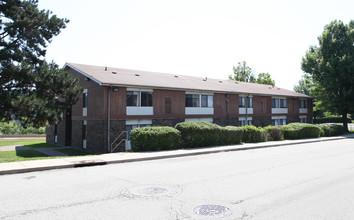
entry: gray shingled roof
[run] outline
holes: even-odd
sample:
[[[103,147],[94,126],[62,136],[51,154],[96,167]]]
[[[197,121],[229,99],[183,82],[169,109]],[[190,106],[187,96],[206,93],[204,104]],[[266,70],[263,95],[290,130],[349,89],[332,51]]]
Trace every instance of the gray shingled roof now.
[[[240,82],[229,80],[222,80],[189,76],[143,71],[123,69],[119,68],[108,67],[98,66],[68,63],[64,66],[75,70],[101,85],[118,86],[131,87],[150,88],[171,89],[175,90],[200,91],[222,93],[254,94],[264,95],[311,98],[311,97],[303,94],[284,89],[274,86],[259,84]]]

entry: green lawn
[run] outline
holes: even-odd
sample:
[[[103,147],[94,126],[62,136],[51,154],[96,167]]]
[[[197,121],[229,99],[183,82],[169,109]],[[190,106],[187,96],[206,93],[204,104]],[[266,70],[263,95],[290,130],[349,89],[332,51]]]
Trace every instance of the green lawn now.
[[[0,139],[0,146],[5,146],[16,145],[21,146],[28,145],[32,145],[45,144],[46,140],[44,139],[16,139],[12,140],[6,139]]]
[[[48,156],[44,154],[34,150],[21,150],[17,151],[0,151],[0,163],[11,162],[25,161],[29,160],[48,159]]]

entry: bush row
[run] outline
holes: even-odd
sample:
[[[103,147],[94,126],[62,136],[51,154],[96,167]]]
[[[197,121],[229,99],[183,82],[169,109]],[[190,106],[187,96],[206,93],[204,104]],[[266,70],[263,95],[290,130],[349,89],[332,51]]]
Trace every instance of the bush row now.
[[[45,134],[45,127],[36,128],[32,127],[23,128],[20,124],[13,122],[8,123],[6,122],[0,122],[0,132],[2,135],[6,135],[25,134]]]
[[[167,127],[147,127],[134,129],[131,133],[131,142],[133,151],[145,151],[164,150],[177,149],[182,147],[186,148],[227,145],[238,144],[242,142],[247,143],[252,143],[268,141],[276,141],[286,139],[291,139],[314,138],[321,136],[331,136],[343,134],[345,131],[343,127],[339,125],[326,124],[316,125],[300,123],[293,123],[282,126],[269,126],[262,128],[261,127],[249,126],[240,127],[230,126],[223,127],[209,122],[197,121],[199,122],[183,122],[176,125],[175,128]]]

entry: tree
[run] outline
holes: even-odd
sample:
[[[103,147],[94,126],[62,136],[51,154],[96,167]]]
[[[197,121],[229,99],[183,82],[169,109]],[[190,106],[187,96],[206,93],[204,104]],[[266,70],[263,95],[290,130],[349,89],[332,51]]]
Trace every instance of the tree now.
[[[275,86],[275,81],[271,79],[271,75],[268,73],[259,73],[258,77],[256,81],[256,83],[261,84],[265,84]]]
[[[14,119],[20,122],[24,125],[29,124],[36,126],[41,126],[48,122],[52,124],[59,121],[61,112],[71,107],[77,100],[77,93],[82,89],[77,86],[77,79],[72,78],[70,74],[59,68],[54,62],[48,63],[45,60],[46,48],[48,43],[50,43],[53,37],[58,35],[62,29],[66,27],[67,19],[57,18],[52,12],[38,9],[38,0],[32,0],[22,1],[20,0],[1,0],[0,3],[0,105],[0,119],[4,121],[9,121]]]
[[[233,67],[234,75],[229,75],[229,79],[232,80],[243,82],[248,82],[255,83],[256,81],[256,79],[253,73],[251,68],[249,67],[245,61],[241,61],[243,62],[238,62],[238,66],[236,68],[235,66]]]
[[[293,89],[296,92],[304,94],[311,96],[314,96],[314,91],[313,91],[315,87],[314,83],[311,77],[307,74],[304,74],[300,80],[299,79],[298,85],[295,85]]]
[[[325,26],[322,35],[318,37],[319,42],[319,46],[311,46],[302,59],[301,67],[304,72],[310,74],[316,86],[316,99],[322,102],[322,104],[330,111],[342,115],[343,125],[347,131],[347,113],[354,113],[354,58],[354,22],[352,19],[347,26],[341,21],[336,20]]]

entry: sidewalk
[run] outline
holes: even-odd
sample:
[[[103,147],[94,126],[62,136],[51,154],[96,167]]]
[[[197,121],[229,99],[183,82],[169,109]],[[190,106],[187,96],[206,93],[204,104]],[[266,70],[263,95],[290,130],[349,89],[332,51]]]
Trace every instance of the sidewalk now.
[[[275,147],[307,143],[337,140],[349,138],[354,138],[354,134],[348,134],[348,135],[307,139],[293,140],[278,141],[255,143],[226,146],[222,146],[199,148],[165,151],[151,152],[129,153],[116,153],[79,157],[72,157],[56,159],[49,159],[18,162],[4,163],[0,163],[0,175],[38,171],[55,169],[80,167],[110,164],[117,163],[122,163],[142,161],[172,158],[190,156],[205,154],[235,151]]]

